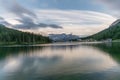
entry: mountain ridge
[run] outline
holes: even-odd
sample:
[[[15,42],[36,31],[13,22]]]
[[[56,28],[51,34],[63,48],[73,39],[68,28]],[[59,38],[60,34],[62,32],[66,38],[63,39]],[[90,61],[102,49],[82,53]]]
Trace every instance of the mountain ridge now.
[[[108,28],[104,30],[92,35],[85,38],[82,39],[86,39],[99,40],[97,41],[103,40],[112,39],[113,40],[120,39],[120,19],[117,20],[111,24]]]

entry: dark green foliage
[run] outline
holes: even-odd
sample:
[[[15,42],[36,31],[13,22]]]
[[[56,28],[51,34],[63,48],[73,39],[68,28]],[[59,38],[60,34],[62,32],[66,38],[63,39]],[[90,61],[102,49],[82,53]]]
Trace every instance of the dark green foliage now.
[[[109,53],[109,55],[119,62],[120,62],[120,43],[110,43],[104,44],[105,43],[101,44],[95,44],[91,46],[94,46],[100,49],[101,50],[107,52],[105,53]]]
[[[31,44],[42,43],[46,43],[50,42],[50,39],[48,37],[44,37],[41,35],[31,33],[25,32],[20,31],[8,28],[7,29],[4,25],[0,25],[0,44]]]
[[[108,28],[98,33],[91,36],[85,38],[85,39],[89,39],[100,40],[113,39],[113,40],[120,39],[120,25],[115,25],[113,26]]]

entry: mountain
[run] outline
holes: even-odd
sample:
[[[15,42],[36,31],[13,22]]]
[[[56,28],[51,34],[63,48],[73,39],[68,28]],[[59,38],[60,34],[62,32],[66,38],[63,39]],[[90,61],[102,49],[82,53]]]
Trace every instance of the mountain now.
[[[65,33],[61,34],[49,34],[49,38],[54,42],[62,42],[71,41],[75,41],[79,39],[79,36],[74,35],[70,34],[66,34]]]
[[[27,32],[24,32],[12,29],[8,28],[3,25],[0,24],[0,44],[31,44],[42,43],[46,43],[50,42],[50,39],[47,37],[45,37],[41,35],[31,33]]]
[[[91,36],[89,36],[83,39],[87,39],[98,40],[104,40],[111,39],[115,40],[120,39],[120,19],[117,20],[110,25],[109,28],[106,29],[102,31]]]

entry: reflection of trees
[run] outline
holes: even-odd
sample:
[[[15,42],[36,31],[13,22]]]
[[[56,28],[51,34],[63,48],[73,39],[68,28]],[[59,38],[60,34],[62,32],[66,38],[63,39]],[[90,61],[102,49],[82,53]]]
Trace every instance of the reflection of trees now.
[[[6,57],[6,56],[15,54],[16,55],[21,53],[28,54],[30,52],[32,52],[36,50],[43,50],[45,48],[41,46],[22,46],[20,47],[0,47],[0,59]]]
[[[102,43],[104,44],[92,44],[90,45],[98,48],[99,48],[99,49],[108,53],[110,54],[108,55],[110,55],[115,59],[120,62],[120,43],[109,43],[111,44],[107,43],[108,44]]]
[[[76,48],[80,45],[56,45],[52,46],[26,46],[12,47],[0,47],[0,59],[5,57],[9,55],[17,55],[22,53],[25,54],[30,54],[28,53],[33,52],[34,53],[36,51],[40,51],[44,50],[48,48],[55,49],[59,49],[64,50],[68,49],[73,50],[71,49]]]
[[[58,45],[46,46],[42,47],[44,46],[28,46],[14,47],[0,47],[0,59],[8,56],[9,55],[17,55],[22,53],[23,54],[29,54],[31,52],[35,53],[33,52],[37,51],[41,51],[49,49],[47,48],[51,49],[64,50],[68,50],[66,49],[71,50],[72,50],[76,48],[79,48],[81,46],[92,46],[100,49],[101,50],[106,52],[110,54],[108,55],[110,55],[117,60],[120,61],[120,43],[106,43],[108,44],[102,43],[104,44],[80,44],[76,45],[78,44],[64,45]]]

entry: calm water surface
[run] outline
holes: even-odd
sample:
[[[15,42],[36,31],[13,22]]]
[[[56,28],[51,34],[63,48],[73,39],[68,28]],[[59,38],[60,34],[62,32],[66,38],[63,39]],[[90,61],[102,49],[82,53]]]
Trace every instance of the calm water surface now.
[[[78,43],[60,43],[62,44],[57,44],[38,46],[12,46],[6,47],[8,46],[0,47],[0,80],[120,80],[120,43],[106,43],[108,44],[100,43],[88,43],[84,44]]]

